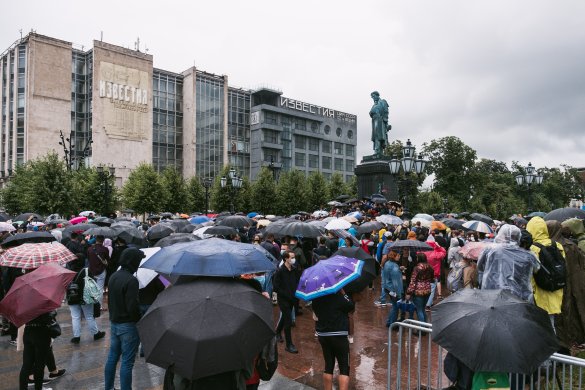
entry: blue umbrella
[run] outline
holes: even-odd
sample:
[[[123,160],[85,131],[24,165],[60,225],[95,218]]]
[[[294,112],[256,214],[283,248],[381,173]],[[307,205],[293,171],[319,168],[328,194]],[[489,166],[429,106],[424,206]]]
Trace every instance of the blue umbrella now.
[[[309,301],[319,297],[336,293],[352,281],[360,277],[362,269],[364,265],[364,261],[337,255],[328,259],[319,261],[317,264],[304,270],[302,274],[296,291],[295,296],[306,301]]]
[[[141,267],[151,269],[163,274],[171,276],[189,275],[194,276],[204,276],[233,277],[245,274],[257,273],[275,270],[276,259],[263,248],[257,245],[247,244],[216,238],[211,238],[205,240],[181,243],[163,248],[144,263]]]
[[[191,224],[201,224],[210,221],[210,218],[206,216],[197,216],[190,219],[189,220]]]
[[[257,216],[258,215],[260,214],[256,212],[251,212],[248,214],[247,215],[248,218],[253,218]]]

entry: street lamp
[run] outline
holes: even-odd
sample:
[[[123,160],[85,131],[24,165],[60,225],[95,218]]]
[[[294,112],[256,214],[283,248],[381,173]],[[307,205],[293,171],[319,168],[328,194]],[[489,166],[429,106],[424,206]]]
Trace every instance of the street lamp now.
[[[544,177],[540,171],[537,172],[535,166],[534,168],[530,162],[524,169],[526,174],[519,174],[514,177],[518,186],[521,187],[526,184],[528,192],[528,212],[532,211],[531,198],[531,188],[533,183],[538,185],[542,184]]]
[[[205,178],[207,179],[204,179],[203,183],[205,190],[205,213],[206,217],[209,211],[209,190],[212,184],[212,180],[209,178]]]
[[[407,194],[409,189],[413,182],[413,180],[410,174],[414,173],[418,176],[424,172],[427,162],[422,154],[419,153],[418,158],[416,158],[415,149],[409,138],[406,144],[402,149],[402,158],[397,158],[397,156],[393,156],[389,162],[389,168],[391,175],[398,175],[402,167],[404,174],[404,179],[400,181],[405,185],[404,210],[407,211]]]
[[[233,215],[235,211],[234,206],[234,199],[238,190],[242,187],[243,181],[242,177],[238,177],[234,168],[231,168],[227,178],[225,176],[220,179],[220,183],[222,188],[229,188],[230,194],[230,202],[231,212]],[[228,178],[229,180],[229,186],[228,183]]]
[[[268,169],[271,170],[271,171],[273,175],[273,179],[276,183],[277,181],[277,173],[279,169],[280,168],[277,168],[274,161],[274,158],[271,154],[270,158],[270,162],[268,166]]]
[[[110,180],[115,177],[115,168],[112,166],[106,167],[107,169],[101,164],[96,167],[96,169],[100,180],[103,184],[103,196],[104,208],[102,211],[102,215],[106,215],[109,211],[109,207],[112,187],[110,185]]]
[[[59,137],[62,140],[58,142],[63,148],[64,153],[64,157],[66,164],[67,170],[71,170],[77,160],[81,160],[88,156],[91,145],[93,141],[90,136],[86,142],[85,146],[79,155],[77,151],[75,142],[71,142],[74,135],[73,131],[70,132],[69,138],[65,138],[61,129]],[[77,163],[76,169],[79,169],[79,163]]]

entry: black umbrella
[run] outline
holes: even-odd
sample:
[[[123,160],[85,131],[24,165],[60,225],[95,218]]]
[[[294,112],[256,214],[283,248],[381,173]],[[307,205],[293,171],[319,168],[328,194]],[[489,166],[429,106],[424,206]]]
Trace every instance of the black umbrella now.
[[[228,226],[223,226],[219,225],[221,226],[213,226],[205,230],[204,234],[217,235],[221,235],[226,236],[238,234],[237,230],[235,228]]]
[[[377,204],[382,204],[387,202],[388,201],[384,198],[372,198],[372,202],[376,203]]]
[[[338,249],[332,256],[336,256],[339,255],[364,261],[364,265],[360,277],[344,286],[344,291],[350,293],[356,293],[365,289],[376,277],[376,272],[375,261],[373,257],[367,253],[360,247],[356,246],[357,247],[343,247]]]
[[[228,216],[224,218],[221,219],[218,223],[218,225],[225,226],[227,226],[235,228],[241,228],[247,226],[251,226],[253,223],[252,219],[249,218],[245,216],[233,215],[235,216]]]
[[[372,256],[366,252],[360,247],[358,246],[354,246],[356,247],[343,247],[338,249],[332,256],[339,255],[350,258],[352,258],[360,260],[365,260],[372,259]]]
[[[271,233],[280,236],[307,237],[315,238],[321,236],[321,232],[318,227],[304,222],[295,221],[295,222],[272,223],[266,227],[266,234]]]
[[[336,200],[341,201],[345,201],[345,200],[350,198],[350,196],[348,195],[342,194],[344,195],[340,195],[336,197]]]
[[[176,232],[176,229],[172,225],[165,223],[161,222],[149,228],[146,233],[146,238],[150,241],[156,241],[168,236],[172,233]]]
[[[203,278],[198,280],[173,286],[160,293],[156,300],[144,317],[138,322],[138,330],[144,346],[146,361],[157,366],[164,368],[174,365],[174,371],[183,377],[190,379],[195,379],[229,371],[241,370],[254,360],[264,346],[274,335],[271,303],[257,291],[244,282],[217,278]]]
[[[159,247],[164,247],[172,245],[177,243],[184,242],[195,241],[200,239],[200,238],[189,233],[172,233],[172,234],[159,240],[154,246]]]
[[[110,238],[116,237],[119,234],[113,228],[109,227],[102,226],[98,226],[87,230],[83,233],[87,235],[97,236],[99,235]]]
[[[397,240],[389,247],[392,249],[397,249],[397,250],[406,248],[415,250],[416,251],[431,251],[434,249],[425,242],[423,242],[416,240]]]
[[[366,233],[371,233],[372,231],[376,231],[381,229],[384,225],[384,224],[378,221],[372,221],[361,224],[356,231],[361,234]]]
[[[28,220],[30,216],[32,216],[38,220],[42,220],[42,218],[39,214],[33,213],[24,213],[22,214],[21,214],[12,219],[14,221],[26,221]]]
[[[7,248],[12,247],[18,246],[25,243],[43,243],[56,241],[56,239],[51,233],[42,231],[30,231],[32,232],[18,233],[14,234],[16,235],[9,236],[0,242],[0,246]]]
[[[473,213],[469,215],[469,218],[472,220],[477,220],[485,223],[491,226],[492,225],[494,224],[494,220],[490,217],[486,215],[478,213]]]
[[[5,222],[11,219],[11,217],[7,214],[3,212],[0,212],[0,222]]]
[[[102,216],[102,217],[95,218],[92,222],[93,223],[100,226],[110,226],[114,223],[117,222],[112,219],[105,217]]]
[[[549,356],[558,350],[559,346],[547,312],[533,304],[528,303],[508,291],[496,290],[463,289],[447,298],[431,309],[433,322],[432,339],[451,353],[473,371],[509,372],[529,375],[535,371]]]
[[[92,223],[83,223],[81,224],[71,225],[66,227],[63,231],[62,233],[62,237],[65,238],[70,239],[71,237],[71,233],[74,232],[84,232],[92,228],[98,227],[99,226]]]
[[[115,223],[110,227],[115,230],[117,234],[117,237],[122,239],[128,244],[133,244],[139,247],[143,247],[146,246],[145,243],[144,233],[142,229],[137,228],[134,224],[119,223]]]
[[[544,218],[547,221],[552,220],[556,220],[562,222],[568,219],[572,218],[585,219],[585,211],[577,208],[572,208],[568,207],[566,208],[562,208],[556,209],[548,213]]]
[[[355,198],[353,198],[346,200],[345,203],[349,204],[357,202],[361,201],[360,200]]]
[[[164,212],[159,215],[163,218],[168,218],[170,219],[174,217],[173,213],[168,212]]]
[[[177,231],[177,233],[191,233],[196,230],[203,226],[199,224],[194,225],[194,224],[189,223],[189,224],[179,228]]]
[[[458,230],[467,229],[462,226],[466,222],[457,219],[451,218],[445,218],[441,220],[445,225],[451,229],[456,229]]]

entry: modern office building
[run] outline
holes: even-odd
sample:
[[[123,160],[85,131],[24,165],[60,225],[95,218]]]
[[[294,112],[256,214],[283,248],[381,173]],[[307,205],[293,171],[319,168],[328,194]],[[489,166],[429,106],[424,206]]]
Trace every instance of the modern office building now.
[[[337,170],[349,180],[355,164],[357,116],[283,97],[280,92],[263,89],[252,91],[228,86],[228,77],[208,73],[192,67],[180,73],[153,68],[153,55],[95,40],[92,47],[86,50],[69,42],[31,32],[0,54],[0,93],[2,100],[0,116],[0,183],[8,180],[16,165],[53,151],[66,156],[71,167],[106,165],[115,167],[117,184],[121,185],[135,167],[142,162],[152,163],[159,172],[169,165],[175,167],[187,178],[195,175],[200,178],[215,177],[227,163],[234,166],[241,175],[254,179],[263,164],[284,170],[298,169],[308,173],[319,170],[328,176]]]

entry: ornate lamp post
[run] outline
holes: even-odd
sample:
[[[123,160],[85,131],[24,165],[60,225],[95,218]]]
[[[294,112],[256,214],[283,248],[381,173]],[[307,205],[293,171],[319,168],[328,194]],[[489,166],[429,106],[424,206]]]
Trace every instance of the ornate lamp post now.
[[[233,215],[235,211],[234,205],[234,201],[238,190],[242,187],[243,179],[240,177],[238,177],[234,168],[230,168],[229,174],[227,178],[225,176],[220,179],[220,183],[222,188],[228,187],[230,194],[230,211]],[[229,179],[229,184],[227,183]]]
[[[389,163],[390,174],[397,176],[402,168],[405,178],[399,181],[403,183],[406,190],[404,198],[404,210],[407,211],[407,193],[414,180],[410,174],[414,173],[418,176],[424,172],[427,162],[422,154],[419,154],[418,158],[416,158],[415,149],[416,149],[408,138],[406,145],[402,149],[402,158],[397,158],[397,156],[393,156]]]
[[[209,190],[212,185],[212,179],[208,178],[207,178],[203,180],[203,185],[205,189],[205,213],[206,217],[209,211]]]
[[[519,174],[515,176],[516,182],[519,187],[526,185],[528,192],[528,212],[532,211],[531,188],[533,183],[538,185],[542,184],[543,180],[543,176],[540,171],[536,172],[536,168],[529,162],[528,166],[525,167],[525,174]]]
[[[115,177],[115,169],[113,166],[105,167],[100,164],[96,168],[98,175],[103,186],[103,200],[104,208],[102,212],[103,216],[109,212],[110,201],[112,189],[110,185],[110,180]]]

